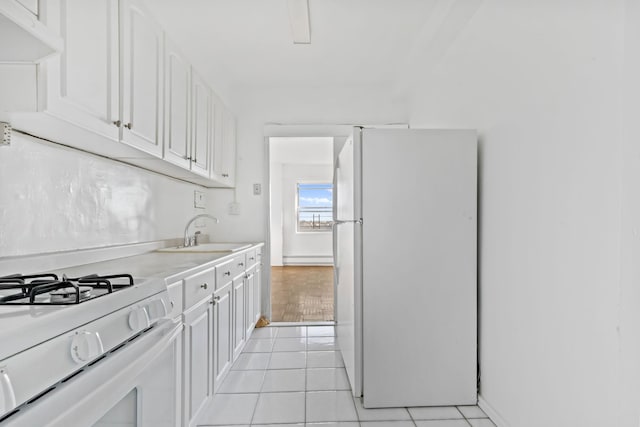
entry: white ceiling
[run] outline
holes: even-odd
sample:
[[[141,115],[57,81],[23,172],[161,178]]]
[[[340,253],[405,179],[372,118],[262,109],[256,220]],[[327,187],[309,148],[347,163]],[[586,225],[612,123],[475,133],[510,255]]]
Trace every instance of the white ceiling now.
[[[398,69],[405,66],[431,15],[440,0],[309,0],[311,32],[311,45],[293,45],[286,0],[147,0],[148,5],[169,36],[216,90],[223,92],[251,88],[301,88],[344,87],[392,85],[398,78]]]

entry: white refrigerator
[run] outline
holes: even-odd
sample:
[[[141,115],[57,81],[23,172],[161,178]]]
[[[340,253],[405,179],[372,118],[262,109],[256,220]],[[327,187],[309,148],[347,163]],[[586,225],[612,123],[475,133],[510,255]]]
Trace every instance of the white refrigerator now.
[[[353,135],[344,143],[337,157],[334,176],[334,253],[336,289],[336,330],[337,340],[354,396],[363,398],[365,408],[477,404],[477,135],[473,130],[354,129]]]

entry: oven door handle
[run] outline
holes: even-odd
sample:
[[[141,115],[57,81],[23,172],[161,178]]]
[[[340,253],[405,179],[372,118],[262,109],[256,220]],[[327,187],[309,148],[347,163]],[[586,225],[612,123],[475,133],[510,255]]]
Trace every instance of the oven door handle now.
[[[0,367],[0,416],[10,411],[16,407],[16,399],[12,384],[9,376],[7,371],[5,367]]]

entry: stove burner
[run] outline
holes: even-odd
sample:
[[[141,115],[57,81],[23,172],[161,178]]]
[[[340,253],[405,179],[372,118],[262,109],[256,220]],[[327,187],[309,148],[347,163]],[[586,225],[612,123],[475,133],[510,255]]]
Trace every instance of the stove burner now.
[[[70,287],[65,288],[57,289],[53,291],[49,292],[51,298],[51,302],[72,302],[76,299],[78,292],[80,300],[88,299],[91,295],[92,287],[88,286],[79,286],[78,288]]]
[[[126,274],[99,276],[95,274],[73,278],[69,278],[64,274],[60,280],[56,274],[14,275],[0,277],[0,305],[6,304],[29,305],[57,305],[76,304],[105,295],[124,288],[134,285],[133,276]],[[2,291],[18,291],[11,293]]]

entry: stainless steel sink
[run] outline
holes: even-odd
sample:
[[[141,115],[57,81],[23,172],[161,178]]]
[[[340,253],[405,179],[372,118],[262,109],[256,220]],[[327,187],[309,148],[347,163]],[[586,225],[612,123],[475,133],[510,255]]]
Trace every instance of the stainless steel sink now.
[[[196,246],[184,247],[175,247],[159,249],[158,252],[189,253],[198,253],[221,252],[236,252],[250,247],[251,243],[203,243]]]

